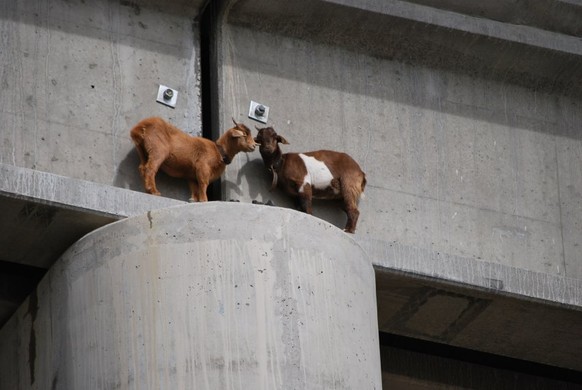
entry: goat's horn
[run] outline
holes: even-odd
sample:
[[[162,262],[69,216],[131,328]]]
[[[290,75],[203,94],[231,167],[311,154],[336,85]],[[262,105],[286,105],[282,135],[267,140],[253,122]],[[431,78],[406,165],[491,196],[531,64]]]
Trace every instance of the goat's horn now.
[[[261,130],[256,124],[255,126],[256,130]]]
[[[235,120],[235,119],[231,117],[233,122],[235,125],[236,126],[238,127],[239,125]]]

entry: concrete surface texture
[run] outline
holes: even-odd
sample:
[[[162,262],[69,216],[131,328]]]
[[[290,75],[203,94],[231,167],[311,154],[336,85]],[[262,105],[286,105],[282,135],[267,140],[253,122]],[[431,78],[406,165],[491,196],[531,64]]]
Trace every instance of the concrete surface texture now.
[[[442,279],[419,278],[415,274],[397,273],[389,269],[378,269],[376,278],[379,329],[386,334],[396,334],[416,340],[426,340],[441,345],[454,346],[473,351],[479,351],[523,361],[536,362],[555,367],[582,372],[582,361],[580,357],[582,342],[578,331],[582,326],[582,316],[578,306],[571,306],[567,309],[558,300],[565,291],[554,291],[555,300],[523,299],[523,295],[503,293],[503,287],[477,290],[473,285],[469,287],[465,284],[452,285],[449,278],[445,284]],[[513,284],[537,282],[544,286],[553,286],[545,281],[532,278],[526,281],[518,280]],[[476,269],[471,273],[478,275],[482,270]],[[477,388],[497,388],[483,385]],[[389,364],[382,366],[390,372]],[[540,375],[534,370],[529,373]]]
[[[131,216],[145,213],[149,210],[185,203],[174,199],[153,196],[138,192],[125,190],[92,182],[65,177],[15,166],[0,164],[0,194],[3,200],[0,204],[0,213],[2,217],[0,232],[3,238],[3,245],[0,245],[0,259],[9,259],[14,262],[44,269],[48,269],[70,245],[87,233],[109,223]]]
[[[0,328],[5,323],[35,287],[48,268],[76,241],[87,233],[107,224],[133,215],[142,214],[150,210],[185,203],[171,198],[151,196],[142,192],[131,191],[97,183],[0,163],[0,237],[0,284],[3,288],[0,292]]]
[[[231,125],[231,117],[250,126],[264,126],[246,117],[251,99],[270,106],[268,123],[289,140],[284,151],[331,149],[350,153],[367,173],[366,198],[360,203],[361,217],[354,238],[376,268],[381,331],[580,370],[577,337],[582,299],[582,132],[582,80],[581,5],[575,0],[542,0],[469,2],[453,0],[244,0],[98,1],[68,0],[15,2],[0,0],[0,233],[0,281],[15,280],[7,270],[15,264],[22,274],[32,273],[31,286],[73,241],[96,228],[138,213],[148,225],[147,212],[189,199],[187,183],[158,175],[162,199],[146,195],[137,170],[138,159],[127,132],[145,116],[160,115],[192,135],[210,131],[215,136]],[[175,286],[167,279],[147,279],[156,272],[121,264],[124,274],[97,263],[88,272],[84,291],[72,278],[67,286],[55,282],[56,270],[43,283],[68,294],[72,307],[92,293],[95,304],[87,314],[105,323],[100,335],[85,334],[78,321],[68,327],[75,340],[105,338],[108,347],[132,342],[131,358],[149,358],[149,345],[106,332],[111,323],[124,335],[143,330],[134,316],[135,330],[119,322],[125,307],[115,306],[114,315],[104,309],[116,297],[103,286],[115,284],[123,297],[138,293],[167,302],[187,283],[179,275]],[[67,345],[52,346],[45,309],[64,316],[72,314],[38,291],[1,332],[0,343],[15,343],[18,336],[23,357],[6,351],[10,369],[20,370],[22,385],[31,378],[30,353],[59,351],[55,359],[41,358],[51,368],[32,367],[51,385],[65,382],[64,374],[51,377],[61,359],[82,353]],[[295,204],[279,191],[269,192],[271,178],[257,153],[237,155],[223,177],[220,200],[271,201],[290,210]],[[326,227],[309,237],[310,245],[335,243],[339,232],[326,223],[342,228],[346,217],[337,203],[315,202],[315,219],[289,210],[256,208],[274,233],[300,234],[284,226],[299,221]],[[168,244],[163,248],[179,258],[184,248],[198,245],[223,254],[216,262],[224,267],[251,244],[223,251],[206,242],[201,232],[202,243]],[[170,337],[215,329],[202,320],[219,318],[209,305],[181,315],[197,317]],[[159,83],[178,89],[179,95],[175,110],[154,101]],[[267,318],[267,305],[245,317],[244,341],[258,336],[250,317]],[[0,293],[0,326],[19,301]],[[239,263],[229,265],[242,272],[210,280],[211,284],[251,276]],[[214,360],[213,369],[239,374],[243,369],[228,361]],[[156,339],[174,326],[157,321],[146,339]],[[174,380],[175,372],[154,370],[148,380]],[[229,354],[239,333],[218,340]],[[262,349],[259,362],[288,352]],[[206,304],[208,295],[176,300]],[[179,234],[197,231],[198,221],[191,221]],[[219,203],[202,209],[213,212],[233,205]],[[98,361],[97,370],[111,369],[111,361]],[[177,273],[166,261],[157,271]],[[170,348],[196,349],[180,340]],[[180,310],[169,305],[154,309],[162,313]],[[172,362],[166,344],[157,350]],[[136,251],[125,264],[139,265]],[[151,307],[142,306],[142,316],[153,316]],[[123,381],[131,368],[122,359]],[[142,280],[128,278],[131,288],[123,289],[125,274]],[[236,233],[248,238],[249,223]],[[254,277],[272,275],[267,266]],[[209,338],[204,344],[210,352],[216,347]],[[267,260],[282,254],[268,250]],[[145,367],[139,359],[133,372]],[[306,244],[294,241],[294,251]],[[72,251],[59,265],[71,261]]]
[[[403,62],[383,52],[364,53],[366,46],[353,49],[367,30],[349,29],[350,38],[323,22],[321,35],[308,36],[309,27],[317,29],[308,13],[293,14],[281,25],[282,33],[274,26],[288,6],[297,12],[295,6],[241,0],[226,9],[222,35],[220,99],[224,121],[233,113],[246,113],[251,99],[270,106],[269,123],[290,142],[287,151],[303,151],[327,148],[347,152],[357,160],[367,174],[366,198],[362,202],[357,237],[393,242],[454,256],[573,278],[582,278],[580,237],[582,213],[581,137],[578,127],[582,114],[579,98],[569,90],[551,89],[544,80],[558,77],[551,72],[564,65],[563,81],[572,86],[581,82],[576,72],[582,63],[580,40],[537,29],[538,35],[524,37],[500,22],[463,16],[442,11],[403,2],[340,2],[352,4],[355,19],[374,10],[377,18],[399,17],[399,23],[367,28],[389,29],[387,37],[374,36],[369,45],[390,48],[404,43],[417,52]],[[275,199],[275,203],[292,207],[285,197],[267,192],[271,180],[258,155],[236,161],[237,169],[226,172],[225,197]],[[442,45],[428,39],[423,29],[413,36],[419,22],[436,36],[446,33],[450,42],[447,61],[441,64],[439,56],[431,57]],[[342,227],[345,218],[336,207],[320,206],[314,214]],[[490,48],[486,42],[492,42],[511,34],[508,53]],[[526,55],[532,69],[511,63],[516,52]],[[329,18],[331,24],[346,16],[337,6]],[[576,62],[572,68],[558,62],[562,53]],[[327,9],[329,2],[314,2],[313,10]],[[457,47],[456,39],[474,41],[474,45]],[[544,55],[553,68],[536,63]],[[474,56],[475,67],[462,56]],[[446,23],[457,23],[457,31],[449,29]],[[554,43],[561,55],[548,49]],[[527,88],[530,80],[543,80]]]
[[[135,190],[142,190],[143,186],[135,172],[138,160],[128,135],[130,128],[146,116],[161,115],[188,133],[201,135],[199,40],[194,20],[203,1],[174,1],[161,3],[148,0],[126,1],[33,1],[22,2],[0,1],[0,30],[3,48],[0,52],[0,86],[0,109],[3,125],[0,129],[0,163],[8,164]],[[174,88],[179,92],[176,109],[172,109],[156,102],[159,84]],[[179,197],[188,191],[177,185],[162,185],[167,196]]]
[[[1,389],[91,388],[276,389],[381,389],[374,272],[364,252],[354,240],[328,223],[282,208],[234,203],[208,203],[179,206],[151,212],[106,226],[82,238],[53,266],[36,290],[0,332]],[[328,239],[319,242],[311,238],[323,236]]]

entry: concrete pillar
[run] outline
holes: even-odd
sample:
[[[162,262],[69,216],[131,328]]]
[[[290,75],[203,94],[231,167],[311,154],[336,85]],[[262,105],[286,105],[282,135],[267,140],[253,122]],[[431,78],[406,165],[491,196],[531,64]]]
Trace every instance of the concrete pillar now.
[[[206,204],[192,204],[159,210],[111,224],[89,234],[72,246],[51,269],[35,291],[0,332],[0,389],[269,389],[381,389],[381,381],[374,273],[367,256],[351,236],[322,220],[282,208],[236,203],[211,202]]]

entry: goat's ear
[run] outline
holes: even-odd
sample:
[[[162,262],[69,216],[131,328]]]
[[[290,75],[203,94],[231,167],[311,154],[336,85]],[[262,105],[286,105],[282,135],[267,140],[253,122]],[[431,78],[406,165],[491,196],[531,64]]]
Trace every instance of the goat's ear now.
[[[289,142],[283,137],[279,135],[277,135],[277,142],[280,143],[285,144],[289,144]]]
[[[231,136],[234,138],[245,137],[245,133],[242,131],[238,130],[234,129],[236,130],[233,130]]]

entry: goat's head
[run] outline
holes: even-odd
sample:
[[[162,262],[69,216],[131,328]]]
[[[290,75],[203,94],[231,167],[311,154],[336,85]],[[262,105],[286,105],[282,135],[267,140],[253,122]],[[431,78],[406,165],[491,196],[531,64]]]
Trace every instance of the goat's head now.
[[[261,128],[256,127],[258,133],[255,138],[255,142],[260,145],[260,151],[266,153],[274,153],[278,147],[278,143],[289,144],[289,142],[283,137],[277,134],[275,130],[271,127]]]
[[[241,123],[237,123],[233,118],[233,122],[235,126],[227,131],[228,135],[228,142],[237,150],[246,152],[250,152],[254,151],[257,145],[255,141],[252,136],[251,131],[248,127]]]

